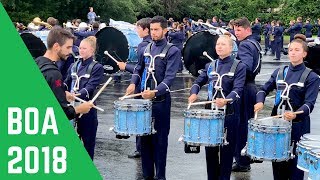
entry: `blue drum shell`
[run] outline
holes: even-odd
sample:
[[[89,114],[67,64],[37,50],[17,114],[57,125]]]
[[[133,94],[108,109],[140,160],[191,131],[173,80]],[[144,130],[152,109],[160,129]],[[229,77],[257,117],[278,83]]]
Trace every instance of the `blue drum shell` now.
[[[290,155],[291,131],[291,126],[290,122],[281,119],[275,118],[267,118],[263,119],[254,120],[254,119],[249,120],[248,128],[247,151],[248,155],[253,159],[265,160],[272,161],[284,161],[289,159]]]
[[[309,175],[308,179],[311,180],[319,180],[320,178],[320,161],[319,163],[320,157],[320,149],[314,149],[309,152],[308,151],[309,161],[308,159],[309,163]]]
[[[320,148],[320,142],[316,141],[304,140],[302,140],[297,143],[296,155],[298,156],[297,167],[298,168],[306,172],[310,171],[309,170],[309,160],[310,156],[309,153],[312,149],[316,149]]]
[[[224,134],[224,122],[225,116],[223,111],[212,110],[200,109],[195,109],[191,110],[184,110],[184,142],[190,145],[218,146],[223,144]]]
[[[115,101],[114,104],[114,131],[116,134],[123,135],[136,135],[140,136],[147,135],[152,133],[152,117],[151,119],[152,111],[152,104],[150,100],[138,99],[126,99],[122,101]]]

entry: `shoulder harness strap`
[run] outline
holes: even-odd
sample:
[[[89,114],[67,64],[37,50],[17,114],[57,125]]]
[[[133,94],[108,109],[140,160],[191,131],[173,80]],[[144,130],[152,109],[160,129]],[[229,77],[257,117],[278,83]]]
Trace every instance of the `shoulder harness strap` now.
[[[302,74],[299,80],[299,83],[303,83],[304,84],[308,76],[312,70],[310,68],[306,68]]]
[[[233,74],[234,74],[236,70],[238,65],[240,62],[240,60],[237,60],[235,59],[231,67],[229,72]]]

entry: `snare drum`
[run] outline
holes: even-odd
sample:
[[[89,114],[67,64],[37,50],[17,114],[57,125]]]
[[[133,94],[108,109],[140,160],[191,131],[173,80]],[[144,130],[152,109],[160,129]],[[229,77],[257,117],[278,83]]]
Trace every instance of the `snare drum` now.
[[[126,99],[122,101],[115,101],[114,104],[114,126],[113,130],[116,134],[125,136],[136,135],[140,136],[147,135],[153,133],[152,120],[151,116],[152,104],[150,100],[138,99]]]
[[[291,123],[287,121],[277,118],[272,118],[267,118],[255,120],[253,119],[249,120],[248,128],[247,149],[247,154],[253,159],[261,160],[276,161],[278,162],[287,160],[290,158],[291,152],[290,144],[291,142]]]
[[[297,168],[298,168],[304,171],[308,172],[309,170],[309,156],[308,152],[310,152],[310,150],[320,148],[320,142],[316,141],[315,141],[302,140],[297,143],[296,155],[298,156]]]
[[[311,180],[319,180],[320,178],[320,161],[319,163],[320,157],[320,149],[313,149],[308,153],[309,161],[308,159],[309,165],[309,175],[308,179]]]
[[[184,110],[184,134],[182,137],[182,139],[186,144],[191,145],[202,146],[200,145],[209,146],[218,146],[223,144],[224,140],[224,122],[225,116],[223,111],[214,110],[200,109],[195,109],[191,110]]]
[[[320,141],[320,135],[310,134],[304,134],[301,138],[301,140],[316,141]]]

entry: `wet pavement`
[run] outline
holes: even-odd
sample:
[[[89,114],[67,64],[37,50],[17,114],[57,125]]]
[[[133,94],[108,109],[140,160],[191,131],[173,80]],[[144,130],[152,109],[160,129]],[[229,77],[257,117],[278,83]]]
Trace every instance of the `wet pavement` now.
[[[97,101],[98,106],[106,110],[103,113],[99,112],[98,115],[99,123],[97,136],[94,162],[97,168],[104,179],[113,180],[129,180],[142,179],[141,163],[140,159],[129,159],[128,154],[132,153],[135,149],[135,136],[125,140],[116,139],[114,132],[108,130],[114,125],[113,102],[123,95],[129,83],[130,78],[129,74],[122,75],[122,82],[119,84],[110,84],[107,88],[100,96]],[[171,94],[172,98],[171,119],[171,127],[169,139],[166,174],[168,180],[204,180],[207,178],[206,173],[206,166],[204,149],[202,146],[200,154],[184,154],[184,144],[178,141],[179,137],[183,134],[183,129],[184,125],[182,112],[187,106],[187,100],[189,93],[188,89],[187,91],[174,92]],[[250,173],[232,173],[232,179],[239,180],[255,179],[264,180],[272,179],[272,168],[270,162],[264,162],[260,164],[252,164]],[[272,59],[275,57],[266,55],[263,59],[262,69],[260,74],[257,78],[257,84],[261,85],[269,79],[271,73],[280,65],[288,64],[288,59],[285,55],[279,63]],[[178,74],[172,87],[171,91],[179,89],[191,87],[194,78],[188,74]],[[311,117],[311,132],[314,134],[320,134],[320,121],[316,120],[320,118],[320,112],[319,108],[320,98],[318,97],[317,103]],[[266,116],[271,113],[273,99],[266,99],[266,105],[260,116]],[[206,88],[202,88],[200,95],[200,100],[206,100]],[[304,176],[307,178],[307,174]]]

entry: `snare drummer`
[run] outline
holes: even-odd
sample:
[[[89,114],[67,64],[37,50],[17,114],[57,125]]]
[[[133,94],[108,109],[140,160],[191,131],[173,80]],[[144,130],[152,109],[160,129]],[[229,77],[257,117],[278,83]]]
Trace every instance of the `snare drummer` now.
[[[149,56],[138,57],[140,58],[132,76],[131,83],[127,89],[126,95],[134,93],[136,88],[141,87],[140,90],[143,92],[142,97],[145,99],[152,99],[152,116],[154,119],[154,127],[157,132],[154,134],[145,136],[141,136],[141,156],[143,175],[145,179],[155,179],[162,180],[166,179],[165,175],[168,141],[168,137],[170,129],[170,113],[171,105],[170,86],[171,86],[179,68],[179,61],[181,61],[181,53],[178,48],[169,44],[166,39],[165,36],[168,27],[167,20],[161,16],[154,16],[150,23],[150,31],[153,42],[148,44],[145,52],[149,51]],[[153,57],[162,54],[165,49],[168,50],[164,58],[158,57],[154,59],[154,66],[152,66],[150,55]],[[157,92],[148,90],[149,88],[152,90],[157,90]],[[154,70],[150,73],[149,68]]]
[[[220,108],[227,106],[224,128],[227,129],[227,140],[230,144],[219,147],[205,147],[206,152],[207,174],[209,180],[214,179],[230,179],[234,151],[237,133],[237,129],[239,128],[240,112],[240,96],[242,93],[245,82],[246,74],[246,69],[244,64],[239,61],[236,61],[230,57],[233,49],[233,41],[230,37],[229,35],[223,35],[218,38],[216,45],[216,51],[220,58],[211,63],[206,64],[205,69],[195,81],[190,91],[189,103],[193,102],[198,98],[197,94],[199,93],[201,87],[209,81],[216,81],[208,77],[211,72],[216,72],[220,75],[230,72],[234,63],[236,68],[233,77],[224,76],[222,79],[222,83],[223,93],[227,99],[232,99],[232,101],[228,103],[225,99],[224,100],[219,92],[217,95],[215,105]],[[215,92],[215,89],[208,89],[208,99],[212,101],[212,97]],[[220,152],[220,164],[219,161],[219,150]],[[211,68],[215,66],[215,69]]]
[[[292,126],[291,139],[294,143],[294,152],[295,154],[296,143],[303,134],[310,133],[310,118],[309,116],[313,109],[318,93],[318,88],[320,83],[320,79],[315,72],[304,71],[307,69],[302,60],[306,57],[308,49],[306,42],[305,43],[306,37],[301,34],[297,34],[289,46],[289,55],[290,65],[286,67],[276,69],[273,73],[270,78],[256,95],[257,103],[254,107],[255,112],[259,111],[263,109],[265,98],[270,92],[277,88],[277,80],[283,80],[289,85],[293,83],[301,82],[301,77],[304,72],[306,72],[306,78],[302,78],[304,83],[303,87],[292,86],[289,94],[290,102],[294,111],[302,111],[305,113],[296,115],[292,112],[285,112],[283,117],[287,120],[292,121]],[[288,161],[280,162],[272,162],[273,170],[273,175],[275,180],[282,179],[303,179],[304,172],[297,168],[297,155],[295,158]],[[281,91],[279,90],[276,94],[275,102],[272,115],[276,115],[278,107],[281,99],[280,95]],[[283,77],[283,79],[279,78]]]
[[[80,42],[79,53],[82,58],[80,59],[69,67],[68,74],[65,82],[70,92],[80,94],[78,97],[86,101],[93,99],[94,92],[99,85],[103,78],[104,74],[104,70],[102,65],[93,60],[94,55],[96,48],[96,39],[94,36],[90,36]],[[98,123],[97,114],[97,110],[92,108],[88,114],[84,114],[79,118],[77,118],[77,130],[79,135],[82,140],[87,151],[92,160],[93,160],[95,144],[96,135]],[[90,77],[83,76],[86,74],[90,75]]]

